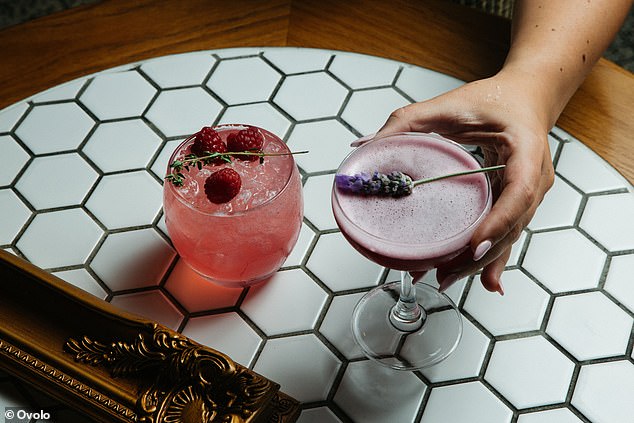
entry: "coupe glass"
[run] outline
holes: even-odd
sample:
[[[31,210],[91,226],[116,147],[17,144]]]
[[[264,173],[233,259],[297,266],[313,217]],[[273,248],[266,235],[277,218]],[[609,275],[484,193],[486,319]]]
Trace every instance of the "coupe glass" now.
[[[450,298],[433,286],[423,283],[414,283],[410,272],[426,272],[465,251],[474,231],[491,207],[491,191],[489,179],[483,172],[438,181],[414,187],[412,194],[396,198],[361,195],[342,189],[335,183],[332,193],[333,213],[341,232],[355,249],[377,264],[400,271],[401,281],[382,284],[369,291],[357,304],[353,313],[352,329],[355,340],[368,357],[386,366],[401,370],[415,370],[433,365],[448,357],[458,346],[462,333],[462,319],[457,307]],[[398,133],[374,139],[360,146],[347,156],[338,169],[338,175],[350,175],[361,173],[402,171],[415,179],[420,179],[480,168],[479,162],[468,151],[458,144],[434,134]]]

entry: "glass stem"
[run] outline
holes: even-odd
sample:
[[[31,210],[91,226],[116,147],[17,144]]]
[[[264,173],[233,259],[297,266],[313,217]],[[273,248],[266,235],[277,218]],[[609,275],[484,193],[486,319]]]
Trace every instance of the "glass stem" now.
[[[399,299],[390,312],[390,321],[397,329],[408,332],[418,330],[422,325],[426,317],[425,310],[418,304],[416,296],[416,291],[411,274],[406,271],[401,271],[401,287]]]

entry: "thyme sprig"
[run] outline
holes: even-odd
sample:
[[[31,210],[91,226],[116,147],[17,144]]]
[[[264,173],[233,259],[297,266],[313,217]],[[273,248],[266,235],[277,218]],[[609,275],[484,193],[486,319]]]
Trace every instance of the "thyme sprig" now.
[[[186,177],[183,171],[188,172],[193,166],[200,170],[205,166],[220,159],[230,164],[232,156],[258,156],[260,159],[260,163],[263,163],[264,157],[303,154],[308,153],[308,151],[301,151],[286,153],[266,153],[258,151],[224,152],[222,153],[205,151],[205,155],[201,156],[191,153],[180,159],[175,160],[169,165],[170,169],[170,173],[166,175],[165,180],[178,187],[182,186]]]

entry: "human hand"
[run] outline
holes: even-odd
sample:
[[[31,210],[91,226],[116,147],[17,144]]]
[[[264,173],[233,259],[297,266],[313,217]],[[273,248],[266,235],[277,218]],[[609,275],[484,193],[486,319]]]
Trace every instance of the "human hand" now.
[[[522,77],[508,72],[486,79],[473,82],[427,101],[409,105],[394,111],[376,136],[397,132],[434,132],[462,144],[478,145],[482,148],[487,166],[506,164],[506,169],[490,175],[494,197],[494,204],[489,214],[475,231],[470,243],[470,248],[460,255],[438,267],[437,278],[442,292],[459,279],[482,269],[481,282],[488,291],[503,293],[501,275],[509,258],[512,246],[531,219],[554,180],[554,171],[547,141],[547,135],[552,117],[544,114],[542,104],[547,98],[544,90],[532,87]]]

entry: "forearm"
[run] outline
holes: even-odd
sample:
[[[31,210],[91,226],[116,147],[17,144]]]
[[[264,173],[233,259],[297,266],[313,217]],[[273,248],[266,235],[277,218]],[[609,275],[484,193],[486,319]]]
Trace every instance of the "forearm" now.
[[[541,110],[540,120],[548,127],[554,125],[559,115],[571,97],[608,46],[619,29],[632,4],[632,0],[518,0],[515,6],[511,47],[501,74],[521,75],[521,83],[526,85],[526,91]]]

